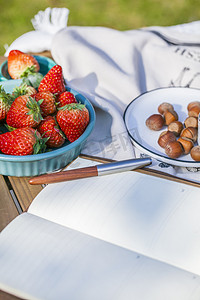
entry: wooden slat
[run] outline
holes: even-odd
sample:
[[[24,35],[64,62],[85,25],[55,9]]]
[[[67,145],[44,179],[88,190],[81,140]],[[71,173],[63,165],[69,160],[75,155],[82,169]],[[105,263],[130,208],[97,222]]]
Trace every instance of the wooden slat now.
[[[0,176],[0,210],[1,214],[0,223],[0,231],[18,215],[18,212],[16,207],[14,203],[8,188],[3,176],[1,174]]]
[[[20,300],[23,298],[19,298],[13,295],[6,293],[2,291],[0,291],[0,300]]]
[[[0,64],[2,64],[7,58],[3,56],[0,56]]]
[[[32,55],[43,56],[53,59],[50,51],[45,51],[43,52],[35,53],[34,51],[34,53],[32,52],[28,53]]]
[[[9,177],[10,182],[20,204],[22,209],[22,211],[26,211],[33,200],[42,189],[42,187],[41,185],[35,186],[30,185],[28,181],[29,181],[30,177],[10,177],[9,175],[8,179]]]

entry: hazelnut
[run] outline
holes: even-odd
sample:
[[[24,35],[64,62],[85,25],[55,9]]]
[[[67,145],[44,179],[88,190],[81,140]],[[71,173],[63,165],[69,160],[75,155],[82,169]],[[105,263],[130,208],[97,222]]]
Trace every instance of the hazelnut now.
[[[176,135],[174,136],[179,136],[181,132],[183,129],[183,124],[179,121],[175,121],[171,122],[168,126],[168,131],[170,131],[174,133]]]
[[[176,141],[176,138],[173,132],[167,131],[163,131],[160,135],[158,139],[158,145],[159,143],[160,147],[165,148],[165,146],[166,146],[168,142],[172,141]]]
[[[198,116],[200,112],[200,106],[194,106],[188,111],[188,115],[192,117],[198,117]]]
[[[177,158],[181,156],[184,152],[184,150],[182,146],[182,144],[177,141],[171,141],[173,142],[168,142],[165,148],[165,153],[171,158]]]
[[[183,137],[189,138],[191,140],[195,143],[197,140],[198,132],[197,128],[193,127],[186,127],[188,128],[184,128],[181,133],[180,136]]]
[[[200,108],[200,101],[192,101],[194,102],[190,102],[187,107],[188,112],[192,107],[197,106],[199,106]]]
[[[198,161],[200,161],[200,146],[197,146],[193,147],[190,153],[191,156],[193,160]]]
[[[174,108],[172,104],[165,102],[164,102],[158,106],[158,112],[163,115],[165,111],[172,110],[174,110]]]
[[[169,110],[164,112],[164,116],[165,124],[168,125],[172,122],[176,121],[178,120],[178,116],[176,112],[174,110],[170,111]]]
[[[164,121],[163,117],[159,114],[155,114],[151,115],[151,116],[147,118],[146,122],[146,126],[150,129],[156,131],[161,130],[164,125]]]
[[[193,116],[189,116],[191,117],[187,117],[184,122],[185,127],[193,127],[197,128],[198,126],[198,118]]]
[[[193,141],[185,137],[180,137],[177,141],[181,143],[184,149],[184,154],[189,154],[194,145]]]

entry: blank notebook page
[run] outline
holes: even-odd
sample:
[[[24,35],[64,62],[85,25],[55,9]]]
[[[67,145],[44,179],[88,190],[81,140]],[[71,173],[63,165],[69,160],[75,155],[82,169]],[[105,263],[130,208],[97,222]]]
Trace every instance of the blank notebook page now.
[[[55,299],[64,300],[68,299],[73,300],[130,300],[134,299],[147,300],[157,300],[164,299],[163,296],[171,300],[198,300],[200,292],[200,277],[182,270],[144,256],[126,249],[111,244],[59,225],[30,214],[25,213],[14,220],[2,233],[0,237],[0,289],[9,292],[26,299],[57,300]]]
[[[199,257],[200,249],[200,222],[199,213],[200,209],[199,192],[199,188],[166,180],[136,172],[129,172],[92,178],[53,184],[49,184],[36,198],[29,209],[30,213],[40,216],[57,223],[80,231],[123,247],[160,260],[200,275],[200,261]],[[79,167],[83,162],[79,160]]]

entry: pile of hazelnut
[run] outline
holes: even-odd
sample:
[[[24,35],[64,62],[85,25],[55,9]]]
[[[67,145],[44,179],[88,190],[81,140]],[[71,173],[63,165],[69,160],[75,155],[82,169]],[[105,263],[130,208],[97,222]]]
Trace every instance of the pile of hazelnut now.
[[[200,101],[193,101],[188,104],[187,108],[188,112],[188,116],[183,123],[178,120],[178,115],[174,109],[173,105],[169,103],[164,102],[158,106],[158,113],[154,114],[147,118],[146,122],[146,126],[150,129],[156,131],[160,131],[165,125],[166,130],[161,133],[158,139],[158,145],[164,149],[167,156],[171,158],[177,158],[183,155],[190,154],[191,158],[196,161],[200,161],[200,145],[194,145],[197,141],[198,135],[198,118],[200,111]]]

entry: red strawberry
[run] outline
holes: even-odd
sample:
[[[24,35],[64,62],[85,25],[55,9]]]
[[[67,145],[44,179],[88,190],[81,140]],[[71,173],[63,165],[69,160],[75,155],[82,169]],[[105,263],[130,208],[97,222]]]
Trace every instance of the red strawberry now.
[[[38,72],[40,68],[38,61],[34,58],[34,56],[27,54],[18,50],[12,50],[9,52],[8,59],[8,72],[12,79],[18,79],[25,76],[26,75],[30,72],[32,73],[34,72]]]
[[[79,138],[85,130],[89,122],[89,113],[85,105],[76,103],[73,103],[60,108],[57,114],[57,121],[61,129],[65,134],[69,141],[72,142]]]
[[[53,114],[56,110],[55,98],[53,94],[51,92],[47,91],[41,91],[43,92],[38,92],[34,97],[37,102],[40,100],[43,100],[40,105],[41,113],[43,117],[47,116],[48,115]]]
[[[1,85],[0,88],[0,120],[1,120],[5,119],[8,112],[13,101],[13,100],[12,96],[5,92],[4,88]]]
[[[77,101],[73,93],[69,92],[70,91],[66,91],[62,93],[58,96],[57,103],[57,107],[61,107],[66,105],[67,104],[73,103],[77,103]]]
[[[28,127],[36,127],[42,119],[40,107],[39,103],[33,98],[32,97],[27,95],[23,95],[15,99],[10,108],[7,115],[6,121],[8,125],[15,128]]]
[[[42,141],[41,136],[35,129],[28,127],[24,128],[21,128],[13,130],[14,131],[4,133],[0,135],[0,149],[4,154],[15,155],[25,155],[36,154],[41,153],[45,151],[45,144],[40,142]],[[38,144],[40,144],[39,148]]]
[[[55,120],[53,116],[48,116],[43,120],[41,121],[37,128],[37,129],[40,133],[42,137],[47,138],[48,138],[46,145],[52,148],[54,148],[62,146],[65,141],[65,139]]]
[[[55,66],[51,68],[41,81],[39,86],[38,89],[39,92],[44,91],[49,91],[54,94],[59,94],[65,91],[66,90],[65,87],[63,75],[62,71],[62,67],[59,65],[55,65]]]

